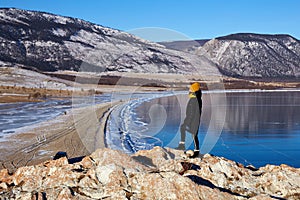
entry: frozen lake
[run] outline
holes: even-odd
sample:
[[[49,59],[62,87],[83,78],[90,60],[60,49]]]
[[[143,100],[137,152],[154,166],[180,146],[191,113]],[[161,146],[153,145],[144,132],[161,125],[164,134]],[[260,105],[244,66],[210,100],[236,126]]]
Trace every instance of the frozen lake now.
[[[86,106],[91,104],[91,102],[96,103],[106,102],[111,100],[111,94],[106,94],[98,96],[92,98],[90,97],[83,98],[79,98],[79,105],[72,105],[72,98],[60,99],[49,99],[43,102],[5,103],[0,104],[0,138],[4,137],[7,135],[15,133],[17,131],[21,131],[25,127],[31,126],[47,120],[52,119],[59,115],[63,114],[65,111],[70,109],[74,106]]]
[[[207,93],[203,94],[203,110],[199,132],[199,136],[202,153],[210,153],[219,156],[225,157],[247,165],[251,164],[257,167],[267,164],[280,164],[284,163],[296,167],[300,167],[300,91],[273,91],[271,92],[249,92],[219,93]],[[156,145],[160,146],[177,147],[180,138],[179,127],[185,116],[185,107],[188,99],[186,94],[179,94],[174,96],[170,96],[153,99],[145,99],[141,101],[136,100],[121,108],[111,117],[111,126],[119,124],[118,128],[113,130],[108,130],[109,134],[106,139],[112,148],[119,149],[129,153],[142,149],[149,149]],[[193,149],[192,138],[187,133],[186,148]],[[116,122],[117,117],[120,122]],[[121,113],[118,117],[117,112]]]

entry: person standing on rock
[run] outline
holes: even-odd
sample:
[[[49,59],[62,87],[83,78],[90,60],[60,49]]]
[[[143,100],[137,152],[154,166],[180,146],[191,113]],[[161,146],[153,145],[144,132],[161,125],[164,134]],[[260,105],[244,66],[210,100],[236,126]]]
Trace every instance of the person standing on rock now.
[[[187,131],[192,134],[194,142],[194,151],[192,157],[197,157],[199,154],[199,146],[198,131],[200,123],[200,119],[202,111],[202,93],[200,88],[200,84],[198,82],[194,82],[196,83],[191,84],[189,91],[189,99],[186,110],[186,116],[183,123],[180,128],[181,135],[181,139],[177,148],[181,150],[185,150],[185,143],[186,133]]]

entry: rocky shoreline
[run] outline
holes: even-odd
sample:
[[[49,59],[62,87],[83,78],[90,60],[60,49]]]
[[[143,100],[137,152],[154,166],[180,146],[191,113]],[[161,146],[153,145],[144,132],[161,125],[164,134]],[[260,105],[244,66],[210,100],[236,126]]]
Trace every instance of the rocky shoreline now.
[[[183,151],[166,148],[156,147],[151,150],[143,150],[132,155],[128,155],[118,151],[105,148],[99,149],[90,155],[83,158],[80,162],[69,164],[68,159],[64,157],[56,160],[50,160],[34,166],[20,167],[15,173],[11,174],[5,169],[0,172],[0,196],[5,199],[300,199],[300,169],[284,165],[277,166],[267,165],[257,169],[251,166],[245,166],[227,159],[206,154],[198,158],[190,159],[186,158]]]

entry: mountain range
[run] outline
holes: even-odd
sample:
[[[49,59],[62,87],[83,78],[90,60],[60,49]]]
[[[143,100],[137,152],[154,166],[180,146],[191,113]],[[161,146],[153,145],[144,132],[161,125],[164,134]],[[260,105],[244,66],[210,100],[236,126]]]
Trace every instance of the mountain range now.
[[[194,55],[184,52],[180,52],[168,49],[161,45],[144,40],[128,33],[94,24],[78,19],[60,16],[47,13],[28,11],[16,9],[0,9],[0,57],[2,62],[22,65],[26,67],[43,71],[72,70],[77,71],[93,71],[100,72],[107,71],[130,72],[151,72],[174,73],[191,73],[199,71],[205,75],[219,75],[220,73],[215,64],[205,57]]]
[[[0,13],[0,66],[18,66],[29,69],[47,72],[62,70],[102,72],[112,71],[125,72],[160,73],[198,73],[204,76],[218,76],[222,75],[234,77],[253,77],[300,78],[300,41],[290,35],[267,35],[248,33],[234,34],[209,40],[181,41],[156,43],[145,40],[125,32],[91,23],[84,20],[35,11],[29,11],[12,8],[1,8]]]

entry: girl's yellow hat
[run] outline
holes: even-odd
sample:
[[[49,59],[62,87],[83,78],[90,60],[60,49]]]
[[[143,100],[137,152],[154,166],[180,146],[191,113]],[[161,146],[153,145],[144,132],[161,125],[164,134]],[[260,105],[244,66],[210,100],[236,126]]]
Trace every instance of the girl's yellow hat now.
[[[195,92],[200,90],[200,83],[196,82],[194,83],[190,86],[190,90],[191,92]]]

